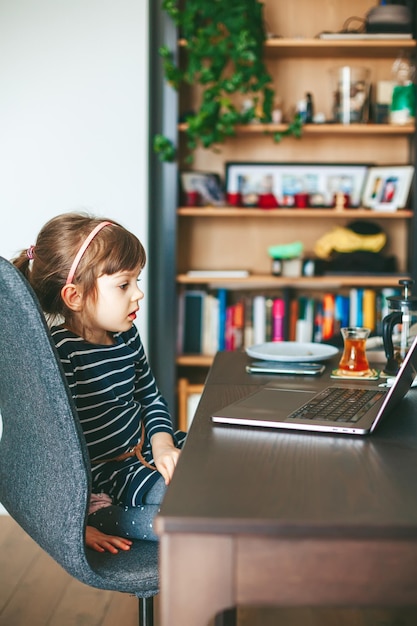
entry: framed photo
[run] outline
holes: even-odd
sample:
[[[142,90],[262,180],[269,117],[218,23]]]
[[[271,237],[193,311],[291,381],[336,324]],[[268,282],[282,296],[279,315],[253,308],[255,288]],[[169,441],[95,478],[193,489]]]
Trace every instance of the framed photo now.
[[[410,191],[411,184],[414,172],[414,166],[409,165],[405,166],[393,166],[373,167],[369,168],[363,195],[363,205],[374,210],[389,211],[395,211],[406,206]]]
[[[364,184],[369,164],[292,163],[249,163],[227,162],[226,167],[226,198],[229,204],[238,204],[245,207],[273,208],[278,207],[334,207],[336,203],[335,197],[342,195],[346,200],[345,206],[354,207],[360,206]]]
[[[181,185],[185,203],[189,206],[194,205],[224,206],[225,202],[225,197],[224,192],[219,175],[211,172],[195,171],[183,171],[181,174]]]

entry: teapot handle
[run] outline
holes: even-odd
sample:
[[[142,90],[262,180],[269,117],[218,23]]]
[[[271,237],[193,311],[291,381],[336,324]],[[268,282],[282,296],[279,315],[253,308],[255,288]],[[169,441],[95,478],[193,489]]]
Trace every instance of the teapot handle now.
[[[402,321],[402,311],[393,311],[383,319],[382,333],[383,337],[383,342],[387,363],[385,369],[385,373],[390,374],[397,374],[399,367],[398,361],[394,358],[394,350],[392,336],[394,326]]]

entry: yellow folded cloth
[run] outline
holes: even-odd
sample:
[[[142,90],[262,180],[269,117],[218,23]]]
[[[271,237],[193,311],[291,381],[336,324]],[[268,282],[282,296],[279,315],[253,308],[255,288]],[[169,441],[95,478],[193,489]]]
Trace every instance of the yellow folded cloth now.
[[[364,235],[358,234],[347,228],[341,227],[337,227],[323,236],[316,242],[314,249],[315,254],[320,258],[326,259],[330,257],[331,253],[334,251],[345,253],[353,252],[357,250],[364,250],[374,252],[378,252],[385,246],[387,239],[386,234],[382,232],[371,235]]]

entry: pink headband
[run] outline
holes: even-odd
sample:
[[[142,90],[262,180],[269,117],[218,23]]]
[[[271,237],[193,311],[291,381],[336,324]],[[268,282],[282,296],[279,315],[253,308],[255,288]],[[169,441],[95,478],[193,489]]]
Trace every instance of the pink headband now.
[[[81,246],[76,255],[70,268],[66,282],[66,284],[72,283],[73,279],[79,263],[87,248],[96,235],[101,231],[101,229],[108,225],[112,225],[113,222],[105,221],[98,224],[87,237]]]

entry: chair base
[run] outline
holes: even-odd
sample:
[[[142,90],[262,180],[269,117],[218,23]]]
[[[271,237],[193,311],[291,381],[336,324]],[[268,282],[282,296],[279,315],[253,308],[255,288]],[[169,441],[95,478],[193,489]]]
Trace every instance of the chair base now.
[[[153,596],[145,598],[139,598],[139,626],[154,626],[154,610],[153,612],[154,604],[154,600]]]

